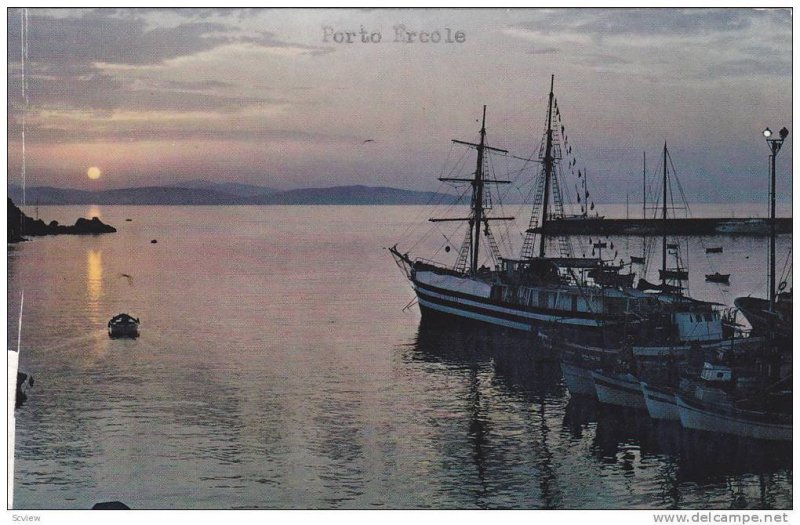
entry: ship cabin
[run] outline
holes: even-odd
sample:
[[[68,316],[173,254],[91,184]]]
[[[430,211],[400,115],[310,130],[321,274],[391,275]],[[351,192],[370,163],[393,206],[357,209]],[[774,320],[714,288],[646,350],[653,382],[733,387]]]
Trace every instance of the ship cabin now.
[[[672,322],[677,340],[683,342],[703,342],[718,341],[724,339],[723,326],[723,321],[719,308],[720,304],[693,299],[682,295],[660,293],[655,295],[661,303],[665,305],[667,310],[671,312]]]
[[[492,300],[553,312],[617,316],[622,317],[631,312],[658,312],[660,302],[651,294],[647,294],[631,288],[619,288],[588,285],[581,277],[584,269],[604,269],[603,263],[598,259],[572,258],[536,258],[523,260],[511,259],[502,259],[501,270],[496,274],[498,278],[493,284],[491,294]]]

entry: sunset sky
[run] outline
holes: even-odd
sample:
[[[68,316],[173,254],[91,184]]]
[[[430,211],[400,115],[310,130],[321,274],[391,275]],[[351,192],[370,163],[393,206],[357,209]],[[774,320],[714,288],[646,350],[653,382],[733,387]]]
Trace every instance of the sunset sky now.
[[[491,143],[526,158],[539,146],[551,73],[555,75],[555,91],[576,159],[592,173],[596,202],[624,202],[626,192],[639,197],[642,150],[654,161],[666,140],[690,201],[760,201],[765,199],[768,149],[760,132],[766,127],[792,129],[792,26],[790,10],[650,10],[571,9],[555,10],[130,10],[8,10],[9,183],[34,185],[92,189],[171,184],[194,179],[245,182],[283,189],[351,184],[382,185],[421,190],[434,190],[454,139],[476,140],[481,106],[488,105],[487,129]],[[464,43],[397,43],[394,26],[402,24],[410,31],[464,32]],[[779,195],[791,199],[792,134],[778,159]],[[381,43],[336,43],[330,32],[359,31],[381,34]]]

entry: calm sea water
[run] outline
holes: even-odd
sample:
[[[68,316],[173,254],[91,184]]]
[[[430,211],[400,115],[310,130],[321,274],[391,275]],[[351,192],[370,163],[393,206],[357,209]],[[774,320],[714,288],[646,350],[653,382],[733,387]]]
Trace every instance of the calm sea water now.
[[[27,402],[17,410],[15,509],[87,509],[98,501],[119,500],[136,509],[299,508],[649,508],[789,508],[792,504],[791,451],[781,447],[697,435],[632,414],[569,398],[556,365],[532,360],[529,344],[505,338],[421,330],[417,307],[403,309],[415,296],[384,247],[412,248],[430,211],[422,207],[40,207],[41,218],[71,223],[79,216],[99,216],[119,233],[94,237],[63,236],[42,238],[8,247],[8,345],[16,347],[16,314],[25,291],[20,368],[36,377]],[[691,239],[688,256],[692,295],[729,304],[738,295],[764,295],[767,240],[747,237]],[[104,329],[109,317],[125,311],[141,318],[141,338],[135,341],[109,340]],[[411,252],[426,257],[441,248],[444,234],[434,230]],[[728,288],[705,283],[701,275],[715,270],[733,274]],[[640,238],[611,239],[620,255],[641,251]],[[791,237],[779,238],[779,260],[790,249]],[[724,246],[724,254],[705,256],[703,246]]]

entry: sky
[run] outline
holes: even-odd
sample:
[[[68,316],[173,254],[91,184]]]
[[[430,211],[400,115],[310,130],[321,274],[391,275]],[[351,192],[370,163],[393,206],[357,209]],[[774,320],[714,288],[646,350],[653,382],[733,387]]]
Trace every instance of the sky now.
[[[581,9],[419,10],[102,9],[76,10],[8,10],[8,183],[92,190],[177,183],[196,179],[254,184],[283,189],[358,184],[432,191],[452,154],[450,139],[477,140],[482,107],[487,104],[487,136],[491,144],[525,158],[538,150],[545,118],[551,74],[555,76],[555,94],[577,164],[589,170],[597,203],[641,200],[642,151],[654,165],[665,140],[689,201],[715,202],[760,201],[766,199],[769,150],[761,134],[764,127],[792,129],[792,25],[790,9]],[[792,134],[778,157],[778,197],[791,200]],[[414,33],[414,42],[396,42],[398,25]],[[428,39],[435,30],[440,42],[418,42],[423,31]],[[380,43],[362,42],[362,27],[368,39],[379,33]]]

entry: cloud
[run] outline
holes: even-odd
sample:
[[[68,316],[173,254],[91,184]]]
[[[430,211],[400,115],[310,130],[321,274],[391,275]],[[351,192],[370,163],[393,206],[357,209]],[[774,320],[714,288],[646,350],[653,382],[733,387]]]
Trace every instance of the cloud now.
[[[58,18],[39,14],[37,10],[28,10],[27,25],[29,46],[27,60],[33,64],[51,64],[55,63],[80,64],[100,63],[134,65],[160,64],[169,59],[191,55],[212,49],[220,45],[241,42],[272,48],[298,48],[310,53],[329,52],[327,48],[287,42],[276,38],[273,33],[265,31],[245,32],[228,23],[201,21],[184,22],[171,27],[148,27],[148,22],[144,18],[135,16],[139,11],[131,11],[123,18],[114,17],[114,11],[89,11],[78,17]],[[22,22],[18,11],[9,13],[8,36],[8,62],[19,62],[21,52]],[[180,13],[188,17],[191,13]]]
[[[791,40],[791,10],[721,9],[556,9],[534,11],[529,19],[507,26],[503,32],[512,37],[532,42],[536,45],[530,53],[535,53],[539,49],[558,49],[562,61],[595,69],[612,69],[620,73],[633,74],[643,78],[656,76],[680,78],[715,78],[764,75],[791,76],[791,47],[785,47]]]
[[[245,31],[219,19],[219,11],[202,11],[199,20],[185,21],[197,14],[180,10],[167,12],[179,15],[179,23],[168,26],[153,26],[149,19],[154,12],[146,10],[106,10],[70,12],[65,16],[38,10],[28,10],[26,27],[28,44],[24,63],[28,111],[57,108],[73,108],[91,111],[108,111],[118,109],[147,109],[185,111],[214,108],[221,112],[233,112],[249,106],[281,101],[262,97],[229,95],[227,88],[233,87],[232,83],[219,80],[152,80],[143,88],[133,72],[138,68],[160,67],[169,62],[209,52],[220,47],[236,45],[296,54],[320,55],[329,52],[328,48],[286,42],[267,31]],[[23,22],[22,11],[14,10],[8,16],[9,107],[11,111],[19,110],[22,104],[22,52]]]
[[[713,34],[743,32],[760,21],[767,22],[785,31],[791,31],[791,12],[786,10],[722,9],[556,9],[539,11],[535,19],[515,24],[511,27],[543,34],[554,34],[572,32],[586,35],[596,38],[605,38],[617,35],[642,37],[653,36],[668,36],[682,39],[707,36]]]

